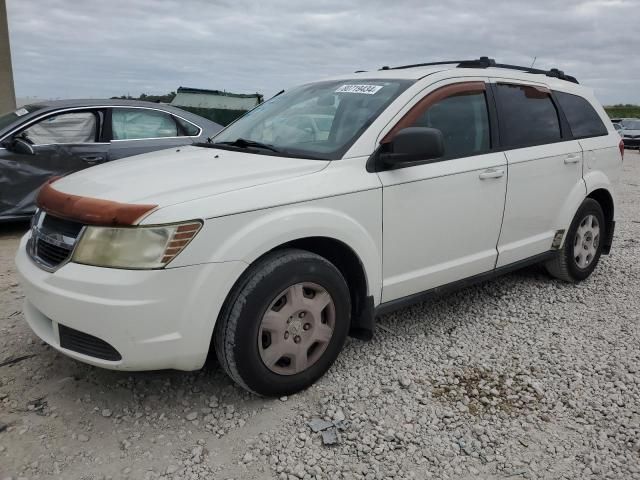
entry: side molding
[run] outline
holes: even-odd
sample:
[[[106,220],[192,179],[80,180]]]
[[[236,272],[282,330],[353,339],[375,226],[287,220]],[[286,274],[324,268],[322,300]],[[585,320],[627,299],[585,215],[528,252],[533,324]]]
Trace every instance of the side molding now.
[[[506,265],[490,271],[460,280],[422,292],[414,294],[378,305],[375,310],[376,317],[389,313],[398,309],[406,307],[464,288],[487,281],[522,268],[540,263],[550,259],[558,252],[551,250],[526,259]]]

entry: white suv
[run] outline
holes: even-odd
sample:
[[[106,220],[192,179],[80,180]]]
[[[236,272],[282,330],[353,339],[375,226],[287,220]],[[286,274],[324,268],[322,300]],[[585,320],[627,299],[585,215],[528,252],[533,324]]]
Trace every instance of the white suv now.
[[[212,347],[226,372],[244,388],[263,395],[286,395],[309,386],[333,364],[348,334],[370,339],[376,316],[437,294],[541,261],[552,275],[570,282],[586,279],[611,247],[614,225],[613,183],[622,165],[622,141],[591,91],[557,70],[541,71],[498,64],[485,57],[478,60],[380,69],[299,86],[262,104],[206,143],[142,155],[135,160],[117,161],[58,179],[42,187],[31,231],[22,239],[16,260],[26,295],[24,314],[34,332],[53,347],[80,361],[118,370],[201,369]]]

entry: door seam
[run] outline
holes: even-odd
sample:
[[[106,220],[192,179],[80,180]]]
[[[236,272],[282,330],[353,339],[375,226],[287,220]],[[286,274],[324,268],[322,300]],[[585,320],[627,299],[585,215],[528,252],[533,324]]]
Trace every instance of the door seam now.
[[[496,270],[500,255],[499,247],[503,228],[506,209],[506,205],[508,196],[509,184],[509,166],[510,168],[509,160],[505,152],[502,152],[505,158],[506,164],[506,181],[503,208],[502,216],[499,233],[496,244],[496,256],[494,264],[494,270]]]

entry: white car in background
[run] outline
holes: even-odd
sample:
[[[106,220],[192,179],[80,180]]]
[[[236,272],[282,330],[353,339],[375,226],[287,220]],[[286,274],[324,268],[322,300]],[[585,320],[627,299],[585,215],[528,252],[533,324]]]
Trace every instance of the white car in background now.
[[[348,334],[370,339],[376,316],[447,291],[536,263],[544,263],[551,275],[573,283],[586,279],[611,247],[616,209],[613,185],[623,162],[622,141],[591,91],[557,70],[544,71],[501,65],[483,56],[480,60],[416,65],[355,74],[303,85],[260,105],[217,135],[212,142],[142,155],[135,161],[117,161],[58,179],[42,188],[31,231],[23,238],[15,258],[26,296],[24,314],[33,331],[50,345],[75,359],[106,368],[125,370],[200,369],[212,347],[225,371],[242,387],[263,395],[286,395],[307,387],[327,371],[338,355]],[[327,135],[317,135],[307,120],[332,115]],[[273,136],[281,124],[299,133]]]
[[[619,133],[622,136],[625,148],[640,148],[640,119],[626,118],[621,120],[619,124],[621,125],[622,129]]]

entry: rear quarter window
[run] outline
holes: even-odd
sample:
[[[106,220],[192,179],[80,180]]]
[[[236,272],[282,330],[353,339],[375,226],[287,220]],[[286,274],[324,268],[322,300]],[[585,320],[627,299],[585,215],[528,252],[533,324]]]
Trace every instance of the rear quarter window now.
[[[555,91],[554,94],[569,123],[572,133],[575,138],[581,138],[607,135],[608,131],[597,112],[587,100],[580,96],[562,92]]]
[[[174,117],[175,121],[179,124],[182,130],[186,136],[197,136],[200,132],[200,128],[197,126],[179,117]]]

